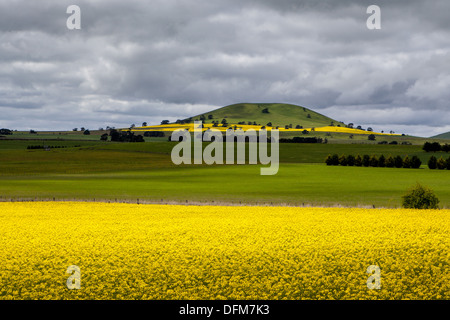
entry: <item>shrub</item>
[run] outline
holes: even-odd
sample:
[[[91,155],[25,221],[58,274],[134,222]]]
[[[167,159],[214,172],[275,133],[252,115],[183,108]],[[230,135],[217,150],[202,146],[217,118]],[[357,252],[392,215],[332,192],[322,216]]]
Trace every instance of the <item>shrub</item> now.
[[[332,156],[330,154],[326,157],[325,161],[326,165],[330,166],[331,164],[332,166]]]
[[[339,158],[339,164],[343,166],[347,166],[347,159],[345,155],[341,155]]]
[[[350,166],[354,166],[355,164],[355,157],[352,155],[348,155],[346,161],[347,159],[347,165]]]
[[[411,161],[408,156],[407,154],[403,160],[403,168],[411,168]]]
[[[431,156],[428,162],[428,165],[429,169],[436,169],[437,167],[437,160],[435,156]]]
[[[370,164],[370,156],[368,155],[364,155],[362,160],[362,164],[364,167],[368,167]]]
[[[402,160],[401,155],[400,157],[399,155],[395,157],[394,160],[394,166],[397,168],[402,168],[403,166],[403,158]]]
[[[413,187],[402,197],[403,201],[402,204],[403,208],[424,209],[438,209],[439,199],[435,195],[432,190],[417,183],[414,187]]]
[[[422,163],[420,159],[416,156],[413,156],[411,159],[411,168],[415,168],[416,169],[420,168],[420,167]]]
[[[381,167],[385,167],[386,165],[386,160],[384,156],[385,155],[381,155],[378,160],[378,166]]]
[[[370,166],[374,167],[378,167],[378,159],[376,155],[372,155],[370,158],[369,162]]]
[[[355,160],[354,165],[360,167],[362,166],[362,159],[360,155],[357,155],[355,158]]]
[[[386,160],[386,167],[393,168],[395,166],[395,162],[393,157],[390,154]]]
[[[339,156],[337,154],[333,154],[331,158],[331,164],[334,165],[339,165]]]
[[[440,170],[442,170],[446,168],[446,160],[444,160],[441,156],[437,161],[437,168]]]

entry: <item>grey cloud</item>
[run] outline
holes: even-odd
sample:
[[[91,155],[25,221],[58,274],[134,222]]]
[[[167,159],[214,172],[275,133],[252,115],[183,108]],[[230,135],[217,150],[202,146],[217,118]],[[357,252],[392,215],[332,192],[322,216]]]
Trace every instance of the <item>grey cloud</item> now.
[[[32,109],[29,120],[43,128],[69,129],[76,126],[126,126],[143,121],[158,123],[163,119],[175,120],[225,105],[242,101],[273,102],[289,102],[309,107],[342,121],[378,126],[384,124],[414,133],[447,129],[444,119],[448,112],[450,76],[446,66],[450,65],[450,23],[446,13],[450,10],[449,1],[377,1],[382,10],[382,30],[367,30],[365,23],[368,16],[365,11],[372,1],[220,0],[183,1],[159,0],[148,2],[135,0],[125,1],[78,1],[82,14],[82,30],[70,31],[65,26],[67,17],[66,10],[71,1],[44,1],[35,2],[0,2],[0,99],[2,110],[0,121],[14,128],[26,126],[24,109]]]

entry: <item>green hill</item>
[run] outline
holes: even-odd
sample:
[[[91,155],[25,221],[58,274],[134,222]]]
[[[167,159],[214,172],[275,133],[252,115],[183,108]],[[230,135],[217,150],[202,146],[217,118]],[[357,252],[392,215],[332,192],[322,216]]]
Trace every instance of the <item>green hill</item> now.
[[[219,121],[219,124],[224,118],[231,124],[254,122],[259,125],[267,125],[270,121],[273,126],[283,126],[291,124],[294,128],[298,125],[305,127],[303,128],[329,126],[332,122],[336,125],[344,126],[345,124],[304,107],[290,104],[272,103],[240,103],[227,106],[201,114],[192,117],[193,120],[200,120],[204,116],[206,124],[215,121]]]
[[[450,139],[450,132],[448,132],[446,133],[440,134],[432,137],[430,138],[443,139]]]

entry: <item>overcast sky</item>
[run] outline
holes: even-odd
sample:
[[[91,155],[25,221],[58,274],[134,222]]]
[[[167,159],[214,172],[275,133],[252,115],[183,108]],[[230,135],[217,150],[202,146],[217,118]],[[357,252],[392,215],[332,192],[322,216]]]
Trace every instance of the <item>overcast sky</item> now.
[[[96,128],[109,126],[124,127],[145,122],[158,125],[162,119],[177,120],[237,102],[287,102],[307,107],[343,122],[373,127],[375,131],[385,130],[414,135],[428,136],[450,131],[450,0],[335,1],[255,0],[143,0],[50,1],[0,0],[0,127],[22,130],[69,130],[75,127]],[[81,30],[69,30],[66,26],[68,6],[73,4],[81,7]],[[369,30],[366,25],[368,6],[373,4],[381,7],[381,30]]]

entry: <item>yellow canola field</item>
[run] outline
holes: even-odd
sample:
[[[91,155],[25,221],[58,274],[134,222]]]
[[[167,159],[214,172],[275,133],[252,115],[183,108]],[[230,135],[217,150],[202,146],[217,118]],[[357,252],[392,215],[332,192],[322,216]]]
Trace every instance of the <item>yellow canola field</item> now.
[[[450,299],[450,210],[359,209],[329,208],[183,206],[61,202],[0,203],[0,299]],[[371,264],[381,267],[381,289],[368,289],[366,270]],[[81,269],[81,288],[70,290],[66,287],[67,269],[72,264]]]
[[[369,134],[382,135],[397,136],[400,134],[393,134],[374,132],[361,130],[352,128],[332,126],[328,126],[312,128],[297,129],[293,128],[285,129],[286,128],[281,126],[277,129],[281,132],[296,132],[300,133],[305,130],[309,131],[326,132],[344,133],[353,134]],[[194,124],[193,123],[189,124],[173,124],[152,126],[142,127],[136,127],[130,130],[135,132],[158,131],[171,132],[175,130],[186,129],[190,132],[194,132]],[[204,131],[210,128],[211,129],[218,130],[224,132],[229,128],[237,129],[241,129],[245,131],[251,129],[258,131],[262,128],[262,126],[252,125],[247,125],[229,124],[224,128],[221,124],[217,127],[213,127],[213,124],[204,124],[203,132]],[[277,127],[269,127],[265,126],[266,131],[270,131]],[[127,131],[129,129],[123,129],[123,131]]]

